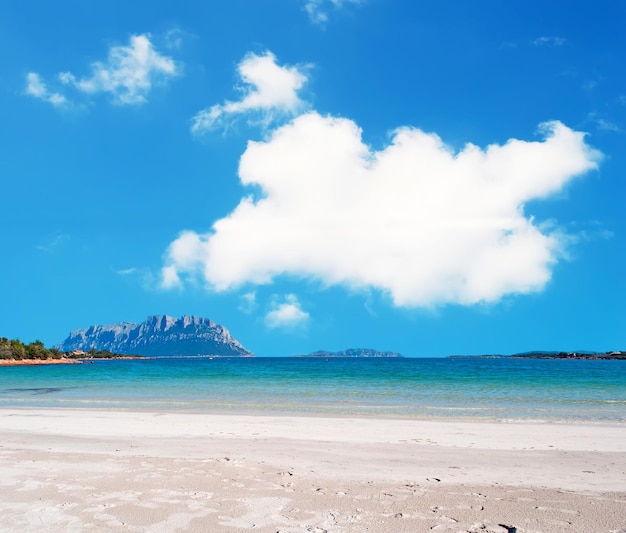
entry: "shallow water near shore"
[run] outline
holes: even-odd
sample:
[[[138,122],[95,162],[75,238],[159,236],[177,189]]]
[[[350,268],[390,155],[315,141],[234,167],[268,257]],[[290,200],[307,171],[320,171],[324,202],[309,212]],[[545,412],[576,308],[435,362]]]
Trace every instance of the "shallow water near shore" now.
[[[82,364],[0,368],[0,407],[99,408],[248,413],[431,419],[508,420],[563,422],[626,423],[626,361],[591,361],[494,358],[349,359],[303,358],[153,358],[142,360],[113,360]]]

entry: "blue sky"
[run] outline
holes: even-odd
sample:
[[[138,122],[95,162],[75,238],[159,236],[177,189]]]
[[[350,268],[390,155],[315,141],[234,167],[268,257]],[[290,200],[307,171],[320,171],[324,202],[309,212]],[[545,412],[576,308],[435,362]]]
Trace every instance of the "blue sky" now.
[[[282,0],[211,2],[27,1],[0,4],[0,44],[5,51],[0,72],[0,179],[2,183],[0,289],[0,335],[54,345],[74,329],[123,321],[138,322],[153,314],[206,316],[224,325],[248,348],[263,357],[366,346],[416,356],[520,352],[533,349],[626,349],[625,274],[626,72],[624,68],[626,6],[619,1],[569,2],[568,8],[544,2],[414,2],[402,0]]]

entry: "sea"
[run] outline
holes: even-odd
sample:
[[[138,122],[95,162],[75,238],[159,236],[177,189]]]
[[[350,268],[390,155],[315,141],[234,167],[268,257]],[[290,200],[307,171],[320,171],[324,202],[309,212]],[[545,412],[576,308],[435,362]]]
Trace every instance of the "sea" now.
[[[549,422],[616,424],[626,423],[626,361],[493,358],[328,358],[319,357],[277,358],[162,357],[131,360],[105,360],[82,364],[0,367],[0,408],[79,408],[245,414],[457,420]]]

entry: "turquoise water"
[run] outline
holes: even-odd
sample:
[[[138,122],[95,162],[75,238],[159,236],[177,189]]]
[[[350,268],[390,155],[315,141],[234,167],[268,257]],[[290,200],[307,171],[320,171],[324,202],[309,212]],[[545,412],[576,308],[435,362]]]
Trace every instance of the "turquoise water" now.
[[[111,408],[210,412],[418,418],[504,420],[626,422],[626,361],[591,361],[462,358],[458,359],[350,359],[296,358],[156,358],[144,360],[100,361],[92,364],[25,367],[0,367],[0,407]]]

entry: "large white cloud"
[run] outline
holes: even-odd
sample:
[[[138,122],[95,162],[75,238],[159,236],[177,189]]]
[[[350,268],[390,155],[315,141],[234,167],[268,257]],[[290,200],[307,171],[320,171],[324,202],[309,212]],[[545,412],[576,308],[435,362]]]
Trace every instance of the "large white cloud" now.
[[[447,303],[470,304],[496,301],[506,295],[541,290],[551,277],[551,271],[560,256],[565,239],[561,233],[543,228],[523,212],[526,202],[547,197],[563,188],[572,178],[596,167],[601,155],[586,144],[584,134],[555,121],[541,125],[542,140],[532,142],[513,139],[502,145],[490,145],[484,150],[470,143],[456,153],[437,136],[409,127],[397,129],[386,148],[375,152],[362,142],[360,128],[351,120],[322,116],[311,111],[273,132],[266,142],[250,142],[240,161],[239,173],[242,184],[260,188],[263,197],[245,196],[231,214],[215,222],[210,233],[184,232],[167,248],[164,287],[179,284],[183,278],[200,276],[218,292],[246,284],[265,284],[284,274],[321,281],[325,285],[344,285],[353,288],[374,288],[390,295],[396,306],[434,306]]]
[[[278,116],[292,116],[301,110],[304,104],[297,94],[307,80],[306,67],[286,66],[277,65],[276,58],[269,50],[261,55],[249,54],[238,64],[238,73],[245,86],[242,90],[245,94],[240,101],[227,101],[223,104],[214,105],[197,113],[193,119],[192,132],[199,133],[227,125],[229,120],[243,114],[261,117],[262,122],[269,123]]]

